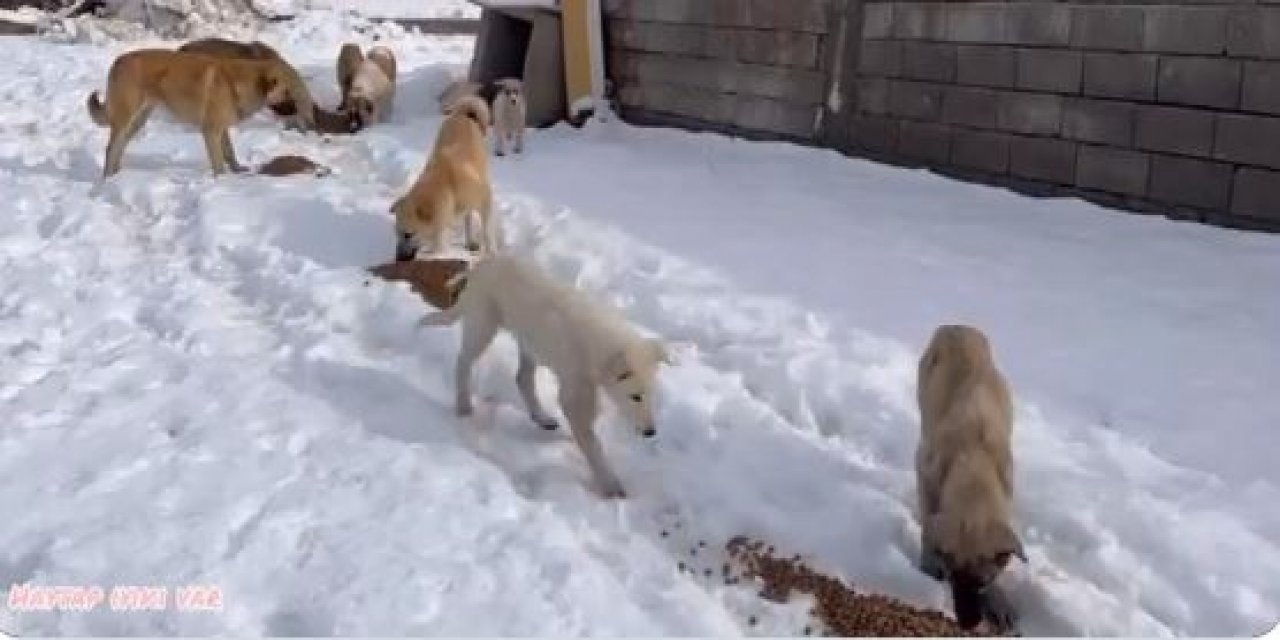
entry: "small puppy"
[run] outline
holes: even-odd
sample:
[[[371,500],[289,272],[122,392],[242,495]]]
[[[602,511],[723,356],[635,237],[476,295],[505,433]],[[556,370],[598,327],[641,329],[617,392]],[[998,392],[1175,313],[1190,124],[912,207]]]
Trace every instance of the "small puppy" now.
[[[465,97],[480,95],[482,86],[480,83],[462,80],[452,81],[437,97],[441,114],[448,114],[457,101]]]
[[[557,429],[558,423],[541,407],[536,388],[536,371],[539,365],[550,367],[559,382],[559,404],[605,498],[625,498],[623,486],[606,462],[594,430],[601,389],[644,439],[657,434],[652,405],[659,364],[669,362],[662,342],[640,336],[616,310],[596,303],[577,289],[559,284],[530,262],[504,253],[483,259],[464,275],[461,293],[453,307],[426,315],[421,322],[425,326],[443,326],[462,321],[462,342],[455,369],[456,412],[463,417],[472,413],[471,374],[474,364],[491,343],[499,329],[505,329],[514,337],[520,351],[515,382],[532,421],[546,430]]]
[[[297,114],[308,121],[313,111],[307,87],[294,68],[279,58],[257,59],[226,58],[162,49],[142,49],[120,54],[109,69],[105,105],[100,101],[96,90],[87,97],[86,106],[94,123],[111,128],[104,163],[104,178],[118,173],[125,147],[141,128],[156,105],[164,106],[177,120],[200,127],[213,173],[218,176],[229,169],[239,172],[248,170],[236,160],[228,132],[231,127],[266,106],[288,115]]]
[[[389,116],[394,102],[396,73],[396,61],[393,53],[385,47],[375,46],[369,50],[368,54],[360,63],[351,82],[346,105],[346,109],[362,128],[374,123],[385,121]]]
[[[498,90],[493,102],[495,153],[499,156],[504,156],[508,147],[518,154],[522,153],[524,136],[526,125],[526,103],[521,79],[507,78],[494,82]]]
[[[433,239],[435,251],[445,248],[446,235],[461,216],[464,222],[468,249],[486,254],[496,251],[498,247],[497,223],[492,219],[492,192],[485,138],[490,122],[489,109],[479,97],[467,97],[459,101],[441,125],[427,163],[410,190],[392,205],[397,237],[395,256],[396,261],[411,260],[417,255],[423,237]],[[476,225],[472,219],[472,213],[478,214],[483,232],[483,243],[476,235]]]
[[[341,96],[338,110],[344,112],[348,111],[352,83],[359,67],[364,60],[364,54],[358,45],[353,43],[345,43],[341,46],[336,66],[336,74]]]
[[[1002,630],[1011,628],[1016,622],[1014,612],[994,581],[1014,555],[1026,562],[1022,544],[1011,525],[1010,513],[1013,490],[1011,440],[1013,407],[1006,381],[995,365],[988,340],[980,330],[962,325],[945,325],[936,329],[919,363],[917,396],[921,418],[921,439],[916,454],[917,488],[922,528],[920,569],[926,574],[949,583],[956,617],[961,626],[970,630],[985,620]]]

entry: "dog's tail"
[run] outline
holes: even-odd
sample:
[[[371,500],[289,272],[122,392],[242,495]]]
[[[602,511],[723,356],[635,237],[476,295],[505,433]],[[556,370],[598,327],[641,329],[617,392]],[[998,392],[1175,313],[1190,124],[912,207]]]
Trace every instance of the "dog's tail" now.
[[[455,101],[449,111],[450,115],[461,114],[473,120],[480,126],[482,133],[487,133],[492,121],[489,107],[479,96],[469,95]]]
[[[86,98],[86,106],[91,118],[98,126],[105,127],[109,125],[108,112],[106,106],[101,102],[97,91],[95,90]]]

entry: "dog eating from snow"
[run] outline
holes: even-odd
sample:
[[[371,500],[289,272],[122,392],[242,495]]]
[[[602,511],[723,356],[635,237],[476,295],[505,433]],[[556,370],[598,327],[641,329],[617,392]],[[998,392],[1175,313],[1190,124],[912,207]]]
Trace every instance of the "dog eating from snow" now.
[[[1017,616],[995,581],[1013,556],[1027,562],[1023,546],[1011,525],[1010,514],[1013,490],[1011,440],[1013,408],[1007,383],[995,365],[990,344],[982,332],[969,326],[945,325],[936,329],[919,363],[917,396],[921,418],[921,438],[916,454],[917,487],[922,529],[920,569],[935,579],[949,583],[956,619],[964,629],[972,629],[984,622],[1001,632],[1013,629]]]
[[[578,290],[557,282],[529,261],[504,253],[482,259],[454,285],[461,289],[453,307],[426,315],[420,323],[425,326],[443,326],[462,321],[462,340],[455,368],[456,412],[463,417],[473,412],[471,382],[473,366],[502,328],[511,333],[518,347],[517,387],[532,421],[546,430],[557,429],[558,423],[540,404],[535,383],[537,367],[546,365],[556,376],[559,384],[558,403],[604,497],[625,498],[623,486],[604,458],[594,427],[600,408],[601,391],[645,439],[655,436],[654,397],[659,365],[669,361],[662,341],[639,335],[615,309],[599,304]]]
[[[522,80],[507,78],[495,82],[497,89],[493,102],[494,133],[495,155],[504,156],[509,150],[517,154],[523,153],[527,109]]]

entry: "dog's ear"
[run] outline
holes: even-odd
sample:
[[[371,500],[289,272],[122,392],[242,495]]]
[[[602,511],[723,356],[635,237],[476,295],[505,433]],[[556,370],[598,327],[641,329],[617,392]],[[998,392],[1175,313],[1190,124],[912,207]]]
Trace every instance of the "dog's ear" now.
[[[1024,563],[1028,563],[1023,544],[1015,532],[1007,525],[1002,525],[999,530],[999,544],[994,548],[998,549],[994,557],[996,567],[1003,569],[1012,557],[1017,557]]]
[[[607,358],[604,363],[602,372],[609,383],[621,382],[634,374],[625,351],[619,350]]]

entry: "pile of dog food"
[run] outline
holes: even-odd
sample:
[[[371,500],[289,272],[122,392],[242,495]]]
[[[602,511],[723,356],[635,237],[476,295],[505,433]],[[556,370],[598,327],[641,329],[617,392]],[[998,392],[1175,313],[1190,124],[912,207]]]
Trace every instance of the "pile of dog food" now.
[[[787,601],[793,590],[809,594],[815,599],[816,603],[811,615],[819,622],[824,635],[843,637],[923,637],[980,635],[961,629],[954,621],[940,612],[921,609],[885,596],[857,593],[837,579],[820,573],[805,565],[798,556],[787,558],[777,556],[772,546],[740,536],[729,541],[725,547],[729,557],[745,577],[757,579],[764,584],[760,596],[779,602]],[[726,584],[736,583],[737,579],[730,576],[730,570],[727,565],[724,572]]]
[[[451,279],[469,268],[469,262],[459,259],[436,259],[432,260],[414,260],[388,263],[371,268],[370,273],[385,280],[407,282],[413,291],[431,306],[440,309],[448,308],[455,303],[459,289],[447,286]]]

